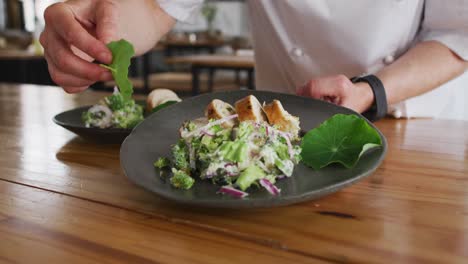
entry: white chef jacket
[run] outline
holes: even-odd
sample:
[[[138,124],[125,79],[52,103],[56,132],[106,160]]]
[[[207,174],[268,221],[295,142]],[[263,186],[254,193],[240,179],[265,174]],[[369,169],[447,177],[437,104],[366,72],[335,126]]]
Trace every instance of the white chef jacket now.
[[[390,64],[419,41],[435,40],[444,44],[464,60],[468,60],[468,0],[378,0],[356,0],[350,1],[338,0],[249,0],[248,4],[255,50],[256,70],[256,89],[291,93],[295,93],[296,89],[310,79],[333,74],[344,74],[349,77],[373,73]],[[461,76],[428,93],[407,100],[389,108],[390,113],[397,117],[439,117],[457,119],[468,119],[464,106],[464,93],[468,86],[468,72]],[[204,0],[158,0],[161,7],[170,15],[179,20],[185,21],[197,10]]]

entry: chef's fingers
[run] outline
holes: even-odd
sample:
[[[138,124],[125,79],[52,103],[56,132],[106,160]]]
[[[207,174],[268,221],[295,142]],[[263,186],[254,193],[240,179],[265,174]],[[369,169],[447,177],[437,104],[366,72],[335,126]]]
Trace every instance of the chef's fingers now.
[[[345,97],[347,89],[349,89],[352,84],[348,78],[343,75],[333,75],[335,76],[330,76],[318,78],[310,80],[304,85],[300,87],[297,91],[298,95],[310,97],[318,99],[330,98],[329,101],[338,102],[339,98]]]
[[[118,25],[117,27],[118,17],[118,11],[117,7],[118,3],[111,1],[99,1],[96,7],[96,15],[95,19],[96,23],[96,32],[97,38],[101,41],[106,44],[112,41],[117,40],[117,33]]]
[[[71,87],[65,86],[63,87],[62,87],[64,91],[70,94],[80,93],[89,88],[89,86],[75,87]]]
[[[95,82],[89,80],[76,77],[65,73],[56,68],[54,64],[50,62],[52,60],[48,59],[48,54],[44,54],[48,62],[48,70],[50,75],[52,79],[55,83],[63,88],[67,93],[72,93],[84,90]]]
[[[47,40],[48,48],[45,52],[49,61],[55,66],[54,68],[59,70],[69,75],[74,76],[81,79],[86,79],[93,83],[97,81],[103,80],[107,80],[109,78],[110,72],[96,64],[87,61],[79,57],[73,53],[69,46],[54,33],[49,33]],[[59,85],[63,85],[63,83],[58,83]]]
[[[111,63],[112,59],[112,55],[109,49],[105,45],[105,44],[94,37],[78,22],[72,9],[67,3],[57,3],[47,8],[44,14],[44,16],[46,23],[46,29],[50,29],[50,31],[55,31],[65,42],[69,46],[73,45],[90,56],[99,61],[105,63]]]

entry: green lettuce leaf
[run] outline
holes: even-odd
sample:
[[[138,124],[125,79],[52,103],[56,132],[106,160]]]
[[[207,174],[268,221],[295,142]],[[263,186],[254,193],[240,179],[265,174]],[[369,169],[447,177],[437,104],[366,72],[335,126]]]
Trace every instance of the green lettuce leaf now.
[[[348,168],[352,168],[363,154],[370,149],[381,146],[382,142],[380,137],[376,130],[369,125],[365,120],[355,115],[337,114],[324,122],[318,127],[309,131],[304,137],[302,141],[302,150],[301,154],[303,163],[315,169],[319,169],[333,163],[339,163]]]
[[[128,77],[128,69],[131,63],[131,59],[135,52],[132,44],[124,39],[118,41],[110,42],[107,46],[111,51],[113,56],[113,60],[111,64],[107,65],[101,64],[100,66],[110,70],[119,89],[122,96],[126,99],[130,99],[133,93],[133,86]]]
[[[104,98],[105,103],[109,106],[109,108],[113,111],[115,111],[123,109],[128,102],[128,100],[125,100],[121,93],[117,93]]]
[[[220,146],[218,151],[225,161],[226,160],[234,162],[239,162],[241,163],[245,161],[245,160],[248,156],[248,145],[243,141],[226,141]]]
[[[157,106],[152,109],[151,113],[157,112],[158,111],[164,108],[173,104],[177,103],[177,101],[168,101],[164,103]]]

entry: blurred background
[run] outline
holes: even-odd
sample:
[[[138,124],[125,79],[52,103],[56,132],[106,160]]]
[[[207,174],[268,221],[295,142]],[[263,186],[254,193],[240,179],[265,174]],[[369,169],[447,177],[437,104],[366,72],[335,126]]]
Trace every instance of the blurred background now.
[[[143,56],[134,59],[130,71],[131,78],[137,93],[147,93],[156,88],[169,88],[181,94],[196,94],[201,92],[250,88],[254,89],[254,67],[253,54],[246,6],[243,1],[206,1],[198,15],[193,17],[189,24],[178,23],[172,31],[149,52]],[[43,13],[47,6],[60,1],[52,0],[0,0],[0,83],[26,83],[33,84],[54,85],[48,74],[46,61],[43,56],[43,51],[38,39],[44,25]],[[112,90],[114,83],[96,83],[92,88],[98,90]]]

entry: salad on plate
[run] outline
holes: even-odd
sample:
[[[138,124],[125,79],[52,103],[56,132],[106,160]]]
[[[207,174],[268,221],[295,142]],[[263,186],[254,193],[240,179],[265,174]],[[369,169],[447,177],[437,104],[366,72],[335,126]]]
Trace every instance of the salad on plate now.
[[[262,105],[255,96],[250,95],[236,102],[234,106],[217,99],[213,100],[205,109],[205,117],[192,120],[183,123],[179,130],[180,138],[178,142],[172,146],[172,158],[163,157],[158,159],[153,165],[162,170],[170,170],[172,176],[169,180],[174,188],[189,189],[195,184],[195,178],[207,181],[220,186],[219,192],[241,198],[247,196],[249,191],[258,188],[263,188],[273,195],[278,195],[281,190],[274,184],[279,180],[292,176],[294,168],[301,160],[300,132],[300,120],[286,111],[278,100]]]
[[[126,129],[135,127],[138,124],[144,119],[143,112],[144,114],[143,107],[135,102],[135,100],[130,99],[126,99],[116,89],[113,95],[105,97],[97,104],[90,108],[82,114],[82,119],[86,126],[87,127],[110,128],[121,128]]]
[[[128,69],[131,63],[131,58],[135,53],[133,45],[122,38],[121,40],[112,42],[107,45],[113,55],[113,62],[109,65],[100,64],[101,66],[109,70],[113,75],[116,85],[113,95],[104,98],[97,104],[90,108],[82,114],[82,119],[86,127],[111,128],[132,129],[144,119],[144,111],[143,106],[137,103],[132,98],[133,90],[133,86],[128,77]],[[148,113],[157,111],[167,106],[182,101],[173,91],[166,89],[154,89],[148,96],[146,104]]]

